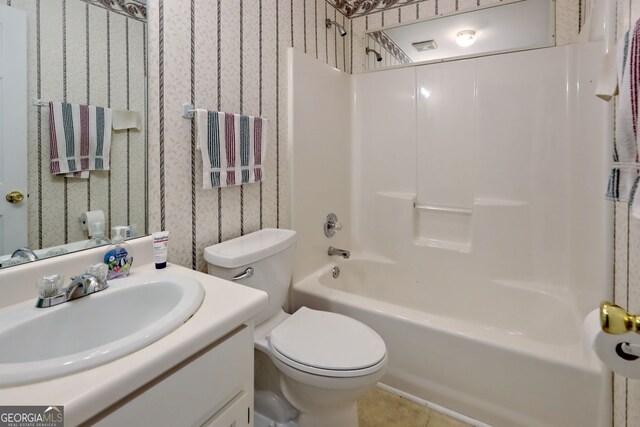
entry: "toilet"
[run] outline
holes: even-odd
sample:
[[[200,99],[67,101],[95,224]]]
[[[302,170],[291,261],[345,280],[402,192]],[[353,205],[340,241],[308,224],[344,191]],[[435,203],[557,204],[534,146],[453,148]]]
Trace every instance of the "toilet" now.
[[[259,231],[206,248],[204,255],[207,262],[209,274],[267,292],[269,296],[268,307],[256,317],[254,341],[256,350],[255,373],[255,425],[286,427],[322,427],[329,426],[354,427],[358,426],[356,401],[377,383],[384,373],[387,362],[386,344],[377,333],[359,321],[340,314],[314,310],[304,307],[292,314],[285,313],[282,307],[285,303],[292,275],[296,232],[284,229],[264,229]]]

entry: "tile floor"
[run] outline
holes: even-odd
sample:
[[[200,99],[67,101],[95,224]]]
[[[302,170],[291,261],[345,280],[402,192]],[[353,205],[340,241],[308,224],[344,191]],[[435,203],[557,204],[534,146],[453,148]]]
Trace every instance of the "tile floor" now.
[[[360,427],[471,427],[470,425],[447,416],[406,399],[376,387],[362,399],[358,401],[358,409],[359,423]]]

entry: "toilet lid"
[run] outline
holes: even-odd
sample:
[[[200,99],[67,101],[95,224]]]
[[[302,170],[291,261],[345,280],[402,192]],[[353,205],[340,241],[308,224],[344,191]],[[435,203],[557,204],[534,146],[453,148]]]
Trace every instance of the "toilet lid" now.
[[[386,356],[386,346],[381,337],[373,330],[357,320],[335,313],[314,310],[302,307],[270,332],[269,340],[270,344],[277,352],[299,364],[315,368],[338,371],[357,370],[368,368],[380,362]]]

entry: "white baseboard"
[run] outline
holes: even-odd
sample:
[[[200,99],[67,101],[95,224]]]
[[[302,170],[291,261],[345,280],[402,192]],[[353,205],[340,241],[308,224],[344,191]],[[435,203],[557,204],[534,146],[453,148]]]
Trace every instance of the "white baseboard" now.
[[[476,427],[492,427],[492,426],[456,412],[436,404],[422,399],[405,392],[392,387],[378,381],[377,386],[386,391],[404,398],[420,405],[436,411],[445,415]]]

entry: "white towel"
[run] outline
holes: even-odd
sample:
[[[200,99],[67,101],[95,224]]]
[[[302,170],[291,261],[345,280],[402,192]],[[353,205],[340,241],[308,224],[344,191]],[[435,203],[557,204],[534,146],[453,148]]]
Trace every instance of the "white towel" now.
[[[52,174],[81,178],[88,178],[88,170],[108,170],[110,163],[109,156],[110,152],[112,121],[112,111],[108,108],[57,102],[50,102],[50,170]]]
[[[266,150],[268,120],[264,118],[198,109],[196,113],[197,138],[203,161],[203,188],[208,189],[212,188],[246,184],[263,180],[264,176],[263,167]]]

